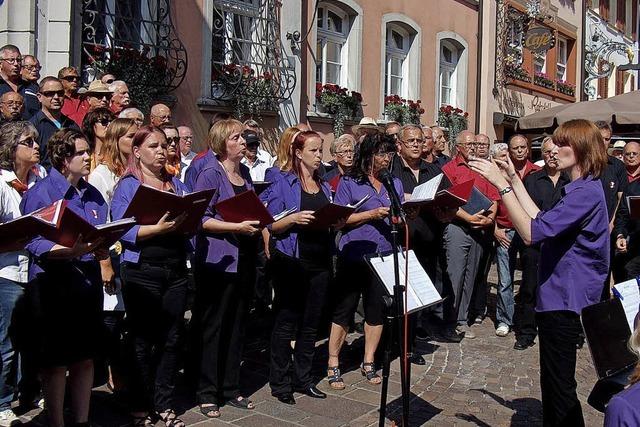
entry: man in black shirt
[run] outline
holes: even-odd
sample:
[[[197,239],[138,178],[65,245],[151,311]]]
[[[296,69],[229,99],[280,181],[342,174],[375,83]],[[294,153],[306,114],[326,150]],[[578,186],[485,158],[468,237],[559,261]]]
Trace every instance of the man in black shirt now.
[[[540,253],[540,245],[525,246],[521,259],[523,272],[522,280],[515,309],[514,321],[516,337],[515,350],[524,350],[532,345],[537,334],[535,320],[535,314],[536,296],[538,284],[538,261]],[[546,138],[541,146],[544,166],[541,170],[529,174],[524,181],[524,185],[528,193],[539,209],[543,211],[548,210],[562,197],[561,190],[563,186],[570,182],[569,177],[557,170],[558,163],[552,152],[554,144],[551,138]]]
[[[399,152],[394,158],[390,167],[392,174],[401,180],[406,200],[417,186],[443,173],[437,165],[426,162],[421,157],[424,140],[423,130],[417,125],[406,125],[399,129],[397,143]],[[443,225],[435,215],[423,209],[416,218],[408,221],[410,247],[433,282],[441,296],[443,291],[441,260]],[[442,323],[443,317],[443,306],[439,304],[430,309],[423,310],[423,314],[430,314],[438,323]],[[443,175],[439,190],[448,188],[451,184],[447,177]],[[442,340],[460,342],[460,337],[454,334],[450,336],[441,336]],[[445,219],[444,215],[439,219]]]
[[[13,45],[6,45],[0,48],[0,95],[9,92],[19,93],[22,97],[24,102],[23,119],[27,120],[35,114],[40,109],[40,105],[36,95],[38,91],[38,85],[30,82],[24,81],[21,76],[22,63],[23,59],[19,49]]]

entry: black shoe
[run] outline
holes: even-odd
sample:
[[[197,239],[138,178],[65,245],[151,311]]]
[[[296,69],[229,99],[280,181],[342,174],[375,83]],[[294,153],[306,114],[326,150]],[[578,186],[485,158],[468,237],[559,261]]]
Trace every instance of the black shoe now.
[[[413,364],[422,366],[426,365],[426,362],[423,356],[414,353],[410,356],[409,361]]]
[[[440,342],[449,343],[459,343],[463,340],[464,336],[455,332],[455,329],[448,328],[443,330],[436,336],[436,341]]]
[[[425,328],[419,327],[415,329],[415,335],[418,340],[428,340],[431,338],[430,334]]]
[[[523,340],[522,338],[517,340],[516,341],[513,347],[516,350],[522,351],[534,345],[534,340],[525,338]]]
[[[279,395],[274,395],[279,401],[285,404],[291,405],[295,405],[297,403],[296,402],[292,393],[287,393]]]
[[[313,398],[324,399],[327,397],[327,394],[321,391],[315,386],[310,386],[308,387],[303,389],[299,389],[295,391]]]

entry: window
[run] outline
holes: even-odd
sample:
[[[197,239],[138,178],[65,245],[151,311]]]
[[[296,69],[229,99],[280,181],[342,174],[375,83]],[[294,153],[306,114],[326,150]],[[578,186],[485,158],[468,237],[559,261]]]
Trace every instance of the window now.
[[[385,95],[399,95],[403,97],[407,97],[405,62],[409,51],[410,44],[410,38],[408,32],[396,25],[390,24],[387,26],[386,37],[385,72]]]
[[[556,79],[558,80],[567,81],[567,73],[568,51],[568,43],[566,39],[559,37],[558,38],[556,46],[557,50],[556,56],[557,60],[556,67]]]
[[[252,60],[252,53],[254,42],[253,38],[258,30],[259,14],[259,0],[237,0],[233,8],[228,7],[228,1],[218,1],[219,6],[215,7],[213,19],[214,24],[212,46],[212,59],[214,63],[223,64],[243,64],[248,65]]]
[[[450,40],[442,40],[440,44],[438,83],[439,89],[438,93],[439,99],[439,106],[444,105],[451,105],[457,107],[461,107],[461,101],[458,95],[459,65],[462,49]]]
[[[316,62],[316,82],[324,84],[330,83],[340,85],[345,85],[343,77],[346,59],[345,50],[347,39],[349,23],[349,19],[347,15],[339,9],[328,5],[321,5],[317,11],[317,39]]]
[[[534,74],[546,73],[546,52],[542,53],[534,53],[533,56]]]

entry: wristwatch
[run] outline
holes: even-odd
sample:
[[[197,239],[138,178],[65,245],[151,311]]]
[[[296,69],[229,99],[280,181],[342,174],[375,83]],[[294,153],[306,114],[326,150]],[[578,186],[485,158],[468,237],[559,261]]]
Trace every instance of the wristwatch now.
[[[513,190],[511,186],[508,186],[503,189],[499,191],[499,195],[502,196],[503,196],[508,193],[512,191]]]

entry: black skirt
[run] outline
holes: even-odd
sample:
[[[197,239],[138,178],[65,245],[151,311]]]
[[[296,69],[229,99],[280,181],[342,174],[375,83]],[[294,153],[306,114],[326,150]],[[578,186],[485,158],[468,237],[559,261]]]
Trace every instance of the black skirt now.
[[[100,269],[98,262],[62,261],[50,261],[41,266],[46,270],[28,285],[25,295],[27,325],[22,331],[27,334],[25,338],[25,350],[30,351],[40,367],[50,367],[65,366],[97,356],[102,328],[101,318],[103,298]]]

